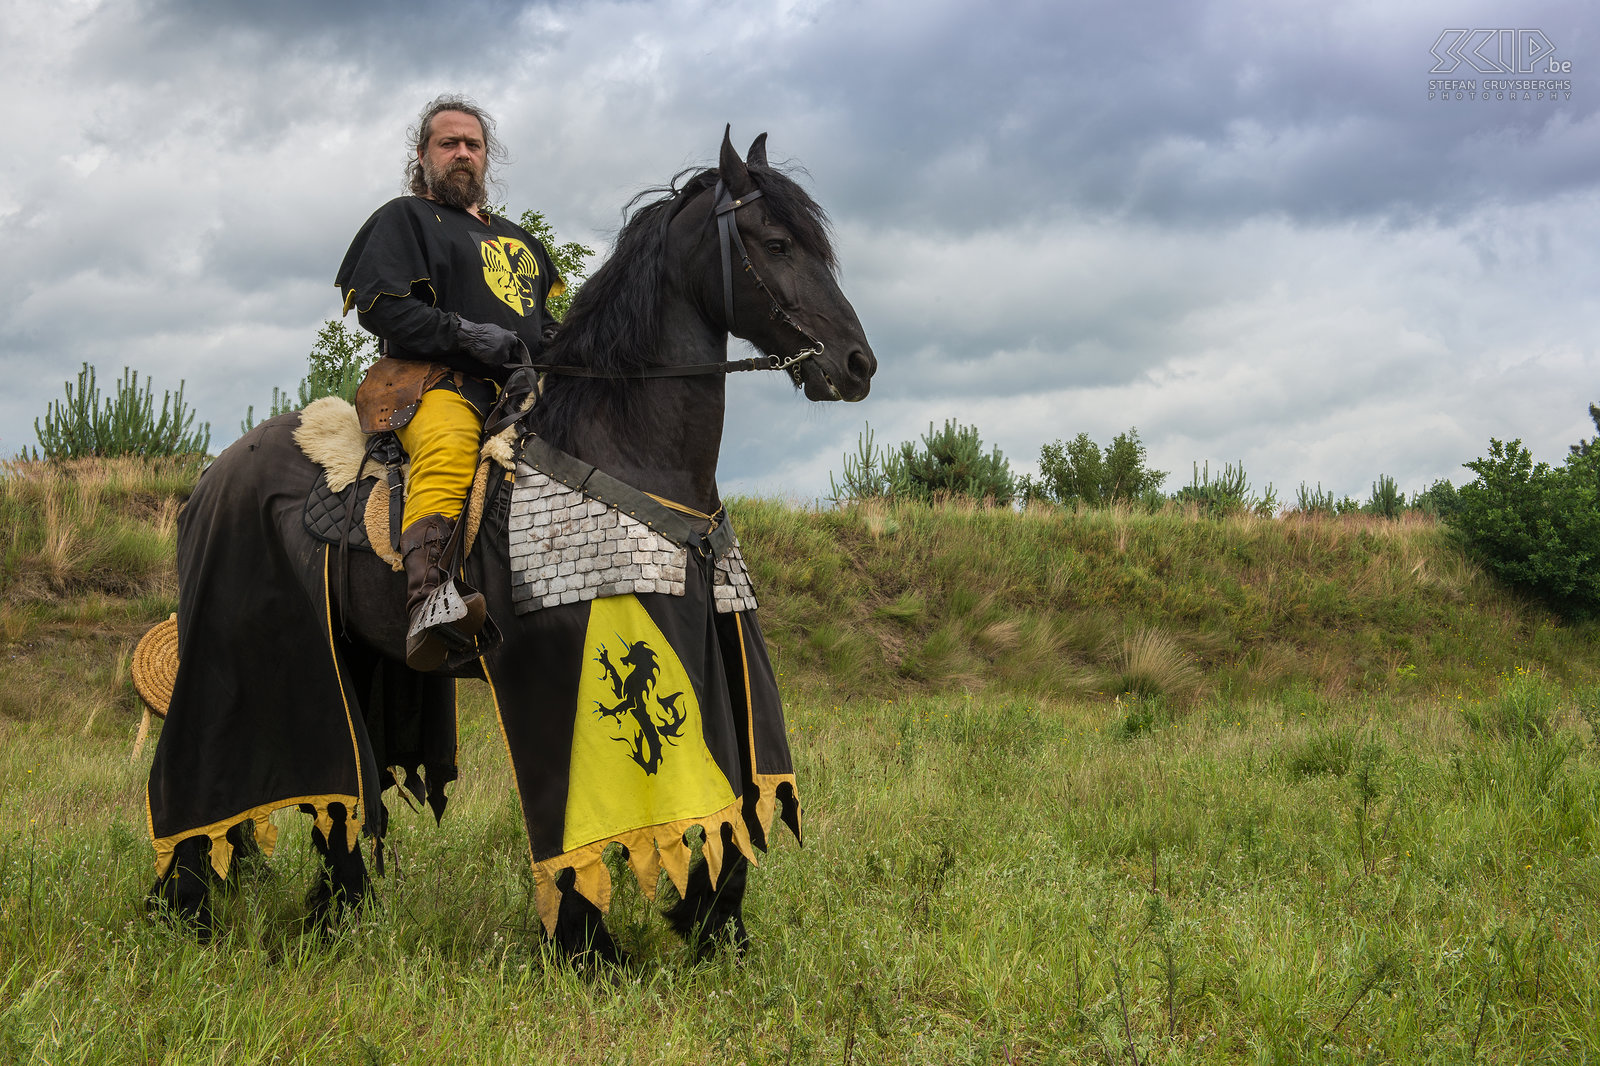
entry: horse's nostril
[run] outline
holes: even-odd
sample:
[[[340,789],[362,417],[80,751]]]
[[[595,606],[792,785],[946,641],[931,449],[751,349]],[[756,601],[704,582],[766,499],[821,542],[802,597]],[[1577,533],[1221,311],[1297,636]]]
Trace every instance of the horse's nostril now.
[[[868,379],[874,374],[876,367],[876,360],[871,354],[860,349],[852,350],[847,359],[847,365],[850,372],[854,377],[861,379]]]

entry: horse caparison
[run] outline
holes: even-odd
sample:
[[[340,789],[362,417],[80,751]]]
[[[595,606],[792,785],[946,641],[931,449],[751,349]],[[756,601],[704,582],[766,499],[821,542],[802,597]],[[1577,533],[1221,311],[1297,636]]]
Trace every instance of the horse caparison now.
[[[167,815],[177,831],[151,815],[158,854],[155,904],[213,934],[209,890],[234,850],[253,848],[272,810],[296,806],[317,816],[313,839],[323,871],[309,898],[308,923],[325,925],[369,894],[368,876],[356,830],[382,839],[387,815],[379,799],[391,766],[426,765],[428,799],[442,816],[444,784],[453,777],[453,687],[445,768],[424,763],[427,733],[439,723],[414,720],[418,700],[393,696],[404,670],[404,579],[371,554],[331,552],[305,534],[299,510],[319,472],[291,441],[298,413],[270,419],[225,451],[202,478],[179,530],[179,627],[185,655],[151,774],[151,811],[204,811],[193,780],[271,779],[277,792],[219,824],[215,814]],[[641,195],[606,261],[584,285],[544,358],[555,367],[585,368],[599,378],[546,373],[541,396],[518,426],[635,488],[712,516],[722,508],[715,481],[726,405],[726,374],[643,378],[639,370],[725,363],[730,333],[774,359],[811,401],[865,398],[877,364],[854,310],[837,285],[826,215],[801,187],[767,162],[764,133],[741,160],[725,132],[717,168],[677,176],[674,186]],[[682,900],[666,914],[673,927],[703,948],[719,935],[741,945],[746,937],[741,912],[748,860],[728,845],[719,875],[702,861],[690,871]],[[359,777],[342,803],[293,780],[318,728],[298,697],[330,678],[344,705],[325,735],[341,738]],[[510,605],[505,525],[487,517],[471,565],[505,641],[497,655],[511,662],[538,636]],[[555,882],[562,893],[552,933],[563,951],[615,957],[600,910],[574,888],[570,871]],[[745,257],[724,274],[716,199],[720,190]],[[294,644],[315,633],[319,648]],[[422,684],[454,685],[430,676]]]

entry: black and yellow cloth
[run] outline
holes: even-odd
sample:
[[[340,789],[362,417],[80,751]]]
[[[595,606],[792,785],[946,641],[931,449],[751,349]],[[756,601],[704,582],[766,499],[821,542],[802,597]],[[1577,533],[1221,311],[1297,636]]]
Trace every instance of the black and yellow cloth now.
[[[520,615],[513,612],[509,581],[480,581],[507,639],[485,662],[528,829],[541,919],[552,929],[559,900],[556,879],[564,869],[574,869],[576,890],[604,911],[609,905],[612,884],[601,855],[611,842],[620,842],[643,891],[652,896],[663,869],[682,892],[692,852],[685,838],[696,825],[704,830],[704,852],[714,884],[722,865],[724,829],[748,859],[766,849],[773,819],[779,815],[799,838],[800,810],[779,693],[755,612],[717,614],[711,597],[711,561],[690,550],[685,595],[630,594],[555,606]],[[508,573],[505,536],[495,536],[485,568]]]
[[[268,816],[285,807],[310,808],[326,832],[333,803],[349,810],[349,831],[382,835],[386,816],[380,797],[399,767],[406,786],[443,814],[443,786],[456,777],[455,682],[405,669],[399,627],[387,652],[344,638],[333,602],[341,583],[337,553],[305,532],[305,500],[319,474],[291,439],[300,416],[288,414],[256,427],[207,468],[179,519],[179,668],[149,777],[147,808],[158,876],[169,869],[177,843],[193,835],[210,838],[212,866],[224,876],[231,860],[227,829],[248,820],[270,852],[274,832]],[[600,856],[612,841],[621,843],[645,893],[652,894],[662,870],[683,890],[692,853],[685,835],[700,826],[713,881],[722,866],[724,833],[752,861],[764,849],[776,817],[800,835],[800,808],[777,683],[755,612],[718,613],[713,605],[711,560],[690,549],[683,595],[633,593],[517,614],[512,601],[507,491],[487,510],[466,575],[485,595],[505,639],[483,662],[520,793],[544,923],[553,928],[559,896],[554,879],[571,867],[579,893],[606,910],[612,885]],[[404,578],[372,554],[352,552],[350,588],[360,617],[403,619]]]
[[[339,586],[338,553],[306,532],[304,516],[308,494],[321,473],[292,440],[300,416],[293,413],[258,425],[207,468],[178,518],[179,664],[148,781],[147,812],[158,877],[167,871],[178,843],[193,835],[210,838],[210,861],[218,875],[227,875],[232,850],[225,833],[240,822],[253,822],[256,838],[270,854],[275,834],[269,815],[285,807],[309,808],[325,832],[331,827],[330,805],[344,806],[351,845],[362,828],[381,834],[385,815],[380,796],[398,767],[409,789],[443,814],[445,784],[456,777],[455,683],[452,679],[414,673],[391,656],[344,639],[332,599]],[[404,580],[373,554],[350,553],[352,592],[377,616],[403,618]]]

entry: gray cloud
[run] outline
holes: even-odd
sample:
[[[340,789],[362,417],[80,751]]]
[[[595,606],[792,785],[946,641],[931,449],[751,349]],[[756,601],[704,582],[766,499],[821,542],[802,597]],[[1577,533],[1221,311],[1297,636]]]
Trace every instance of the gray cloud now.
[[[331,275],[354,228],[400,186],[404,132],[421,103],[443,89],[465,90],[498,113],[513,159],[502,175],[509,205],[542,209],[562,236],[604,248],[630,195],[713,158],[724,121],[742,142],[767,129],[775,158],[795,157],[837,222],[843,277],[882,362],[866,404],[810,405],[777,379],[733,384],[723,474],[728,489],[817,497],[868,420],[884,444],[912,438],[950,417],[975,425],[1025,470],[1046,441],[1086,431],[1101,441],[1136,424],[1176,487],[1194,460],[1237,461],[1284,493],[1303,480],[1360,495],[1380,472],[1416,489],[1481,452],[1488,436],[1523,437],[1552,460],[1589,428],[1584,405],[1597,398],[1596,308],[1584,282],[1596,273],[1597,88],[1585,76],[1598,39],[1587,7],[1556,3],[1518,9],[1519,25],[1540,26],[1576,71],[1571,102],[1427,102],[1428,49],[1443,27],[1501,21],[1493,8],[1284,8],[1265,18],[1254,5],[969,4],[791,1],[757,9],[716,2],[477,3],[451,10],[452,23],[478,29],[470,50],[440,30],[436,5],[258,5],[110,2],[20,7],[0,48],[0,84],[33,103],[12,118],[27,151],[0,158],[0,284],[10,296],[0,326],[0,454],[32,443],[32,421],[87,359],[106,381],[131,364],[167,388],[186,378],[189,399],[226,439],[246,409],[298,380],[318,323],[337,312]]]

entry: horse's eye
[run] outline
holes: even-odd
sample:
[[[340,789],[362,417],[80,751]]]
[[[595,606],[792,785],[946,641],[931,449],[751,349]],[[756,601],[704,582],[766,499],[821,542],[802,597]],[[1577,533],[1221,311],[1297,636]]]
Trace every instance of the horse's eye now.
[[[779,239],[765,241],[766,250],[771,254],[778,256],[787,255],[789,246],[787,241]]]

